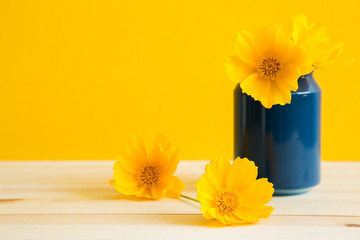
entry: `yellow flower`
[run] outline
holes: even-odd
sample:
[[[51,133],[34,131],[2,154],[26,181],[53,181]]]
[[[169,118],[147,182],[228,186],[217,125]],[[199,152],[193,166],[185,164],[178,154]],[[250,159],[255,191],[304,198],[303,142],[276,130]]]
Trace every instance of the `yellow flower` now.
[[[268,218],[274,208],[270,206],[264,206],[271,200],[274,191],[272,182],[271,184],[264,178],[256,180],[257,176],[257,168],[253,162],[245,158],[243,159],[237,158],[231,165],[229,161],[220,158],[210,162],[206,167],[205,172],[197,183],[197,189],[198,193],[197,198],[201,205],[201,211],[206,219],[210,219],[214,218],[225,224],[247,223],[257,221],[262,218]]]
[[[262,105],[267,108],[271,108],[275,104],[279,104],[284,105],[291,102],[291,91],[296,91],[298,87],[297,81],[300,76],[312,72],[312,61],[310,55],[300,48],[295,47],[288,34],[276,25],[257,30],[253,35],[245,31],[239,33],[235,43],[236,56],[228,58],[225,63],[225,68],[228,78],[233,81],[240,83],[241,90],[257,100],[261,101]]]
[[[303,14],[299,14],[292,18],[290,26],[291,38],[295,45],[302,48],[310,53],[312,57],[313,61],[313,69],[327,70],[331,70],[335,68],[341,68],[345,67],[354,60],[354,58],[346,60],[339,58],[343,50],[343,43],[341,42],[337,44],[332,44],[330,40],[324,27],[322,28],[315,27],[313,23],[308,25],[307,16]]]
[[[173,175],[177,168],[179,162],[178,151],[171,151],[171,143],[168,138],[161,135],[156,137],[149,155],[147,152],[143,141],[135,137],[132,137],[123,153],[119,156],[118,160],[114,165],[114,179],[110,180],[110,184],[114,186],[116,190],[125,195],[134,195],[138,197],[143,197],[151,199],[160,199],[165,196],[175,198],[179,198],[180,194],[184,188],[184,184],[180,179]]]

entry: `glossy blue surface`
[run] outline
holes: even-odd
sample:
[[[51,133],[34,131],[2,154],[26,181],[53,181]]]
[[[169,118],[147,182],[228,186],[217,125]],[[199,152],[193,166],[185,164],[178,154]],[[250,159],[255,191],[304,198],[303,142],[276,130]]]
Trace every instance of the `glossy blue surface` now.
[[[292,99],[291,103],[284,106],[276,105],[269,109],[264,108],[259,101],[255,101],[253,98],[242,92],[239,85],[235,88],[234,95],[234,130],[235,156],[246,157],[254,162],[259,168],[259,173],[258,178],[267,178],[274,184],[275,194],[282,195],[303,193],[320,182],[320,128],[321,106],[321,90],[311,73],[298,79],[299,88],[296,92],[292,92]]]

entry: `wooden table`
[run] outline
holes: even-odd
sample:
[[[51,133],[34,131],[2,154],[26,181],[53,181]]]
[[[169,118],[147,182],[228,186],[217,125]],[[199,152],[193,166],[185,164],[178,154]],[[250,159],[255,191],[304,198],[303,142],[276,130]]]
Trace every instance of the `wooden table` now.
[[[283,197],[275,197],[269,204],[276,207],[271,218],[252,224],[243,226],[225,227],[216,221],[208,221],[203,218],[198,204],[187,200],[175,200],[165,198],[159,201],[138,201],[131,197],[125,197],[117,192],[107,183],[112,177],[114,161],[0,161],[0,240],[21,239],[87,239],[125,239],[215,239],[219,240],[230,239],[318,239],[360,239],[360,162],[322,162],[322,181],[320,185],[307,194]],[[181,161],[176,174],[183,180],[186,186],[184,193],[190,196],[196,196],[196,182],[204,171],[205,161]]]

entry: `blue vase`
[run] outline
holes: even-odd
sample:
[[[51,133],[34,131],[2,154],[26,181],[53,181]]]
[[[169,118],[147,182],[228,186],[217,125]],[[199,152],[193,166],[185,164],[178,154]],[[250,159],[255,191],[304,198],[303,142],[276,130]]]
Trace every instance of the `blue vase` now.
[[[255,101],[252,97],[242,92],[239,84],[234,91],[234,143],[235,157],[246,157],[250,160],[254,161],[258,168],[258,178],[266,178],[274,184],[275,191],[275,195],[288,195],[304,193],[319,183],[320,179],[320,155],[321,101],[321,90],[312,73],[298,78],[298,90],[292,93],[292,98],[291,103],[283,106],[275,105],[270,109],[266,109],[259,101]]]

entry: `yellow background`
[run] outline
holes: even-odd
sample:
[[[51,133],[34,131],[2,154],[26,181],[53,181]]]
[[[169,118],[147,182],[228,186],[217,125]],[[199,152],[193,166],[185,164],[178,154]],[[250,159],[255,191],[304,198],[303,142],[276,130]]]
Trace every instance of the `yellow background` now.
[[[277,22],[287,27],[290,16],[303,11],[315,24],[326,26],[330,37],[335,41],[345,41],[345,55],[360,58],[359,5],[358,0],[326,1],[303,0],[299,1],[228,1],[183,0],[161,1],[59,1],[12,1],[0,2],[0,111],[0,159],[114,159],[132,133],[137,134],[149,141],[158,133],[168,134],[180,149],[182,159],[210,159],[219,155],[232,156],[233,142],[232,101],[234,84],[225,78],[223,62],[226,57],[234,54],[233,41],[237,31],[243,29],[251,30],[271,22]],[[323,89],[323,108],[322,155],[324,160],[359,160],[360,110],[359,90],[360,86],[360,61],[356,61],[346,71],[326,73],[318,71],[315,76]]]

